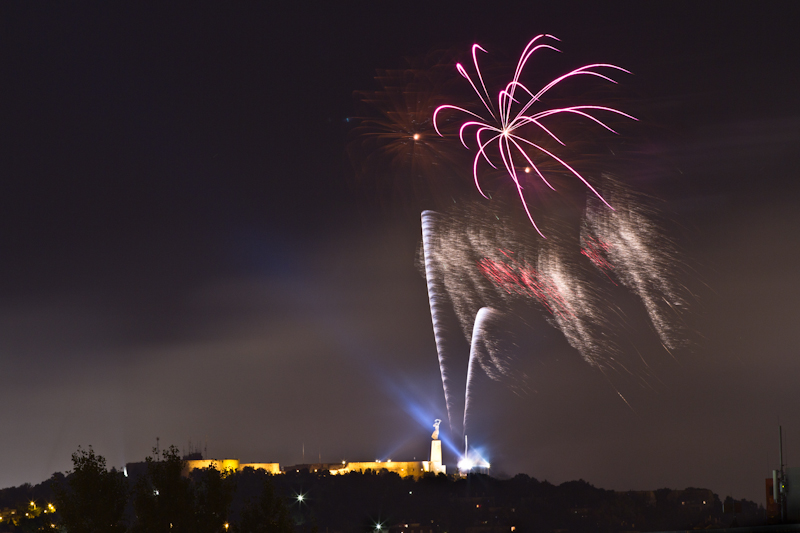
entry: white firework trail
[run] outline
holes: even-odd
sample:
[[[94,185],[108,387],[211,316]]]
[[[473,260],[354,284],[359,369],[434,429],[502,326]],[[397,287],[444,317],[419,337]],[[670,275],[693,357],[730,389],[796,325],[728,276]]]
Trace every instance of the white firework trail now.
[[[616,285],[625,287],[639,298],[661,342],[668,350],[681,346],[686,335],[681,321],[687,302],[673,273],[679,256],[656,222],[655,214],[614,186],[614,181],[607,177],[604,193],[615,201],[616,211],[608,210],[590,198],[580,231],[571,232],[551,221],[552,237],[545,241],[520,228],[520,221],[512,222],[501,204],[460,203],[445,213],[427,211],[422,214],[422,253],[440,369],[451,429],[456,432],[467,428],[470,408],[475,405],[474,384],[479,372],[496,381],[504,381],[516,390],[525,390],[516,360],[522,354],[509,339],[515,335],[514,327],[525,327],[532,319],[531,310],[538,310],[545,321],[560,331],[569,345],[579,352],[584,360],[601,370],[616,369],[631,373],[622,361],[618,330],[625,327],[625,315],[611,297]],[[599,276],[593,272],[592,263],[603,273]]]
[[[500,310],[489,307],[481,307],[475,316],[473,330],[470,342],[469,359],[465,388],[465,397],[463,427],[466,434],[468,427],[468,417],[470,410],[474,380],[480,371],[492,380],[508,382],[512,389],[519,391],[523,389],[521,381],[525,379],[525,373],[515,372],[515,362],[508,350],[501,346],[500,337],[509,335],[513,337],[513,332],[507,332],[503,326],[503,322],[507,321],[509,317]]]
[[[626,287],[639,297],[658,336],[667,351],[686,346],[688,337],[683,317],[688,311],[688,299],[683,288],[676,280],[676,274],[682,267],[674,242],[666,236],[657,222],[658,213],[648,206],[647,198],[637,196],[619,185],[610,176],[604,176],[606,183],[606,195],[620,207],[613,213],[589,199],[581,238],[583,242],[593,240],[604,244],[599,251],[608,265],[612,267],[614,276]]]
[[[493,310],[488,307],[483,307],[478,312],[475,318],[470,348],[469,360],[465,388],[465,401],[463,425],[465,434],[468,427],[468,417],[471,395],[471,385],[478,366],[482,367],[484,371],[491,377],[491,368],[487,369],[484,360],[487,357],[483,350],[486,350],[484,336],[486,332],[485,327],[487,321],[490,320]]]
[[[447,306],[450,302],[447,292],[437,281],[438,277],[437,272],[437,259],[432,251],[436,246],[434,242],[437,238],[435,230],[437,214],[431,211],[424,211],[422,215],[423,258],[429,303],[439,364],[449,423],[452,428],[453,413],[456,408],[454,404],[455,400],[448,387],[450,380],[447,363],[448,352],[444,336],[444,328],[441,314],[447,312]]]
[[[549,279],[554,289],[550,294],[558,295],[559,301],[553,301],[552,306],[560,305],[564,311],[553,313],[551,320],[564,335],[568,343],[579,352],[586,361],[594,366],[598,366],[616,350],[607,345],[601,345],[597,330],[605,323],[599,308],[598,296],[594,287],[587,283],[581,283],[582,279],[577,274],[577,268],[566,260],[564,251],[551,246],[539,256],[538,264],[541,275]]]

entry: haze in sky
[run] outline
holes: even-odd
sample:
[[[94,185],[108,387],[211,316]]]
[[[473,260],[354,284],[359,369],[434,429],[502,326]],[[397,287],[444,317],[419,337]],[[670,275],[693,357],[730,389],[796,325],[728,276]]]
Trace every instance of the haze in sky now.
[[[559,37],[562,53],[541,67],[558,70],[595,62],[612,63],[630,70],[605,97],[640,120],[623,137],[635,171],[618,179],[660,199],[669,235],[681,250],[681,277],[693,291],[692,348],[667,354],[633,302],[626,302],[625,339],[651,365],[645,387],[638,375],[599,373],[535,310],[519,354],[519,368],[531,377],[525,393],[485,379],[476,390],[474,441],[484,448],[495,476],[523,473],[555,483],[581,478],[599,487],[617,490],[698,487],[763,503],[764,480],[778,464],[778,424],[783,425],[785,462],[794,467],[800,454],[800,417],[794,394],[800,371],[798,259],[800,136],[798,37],[784,3],[761,6],[614,3],[611,7],[512,2],[500,8],[447,3],[354,3],[310,9],[206,5],[190,10],[167,6],[84,6],[17,4],[0,6],[0,61],[3,73],[0,118],[0,487],[39,482],[71,467],[70,454],[88,444],[115,466],[145,458],[156,443],[207,446],[208,456],[281,463],[426,457],[433,419],[447,417],[425,280],[418,267],[421,203],[411,194],[384,197],[357,174],[346,150],[360,112],[356,91],[377,90],[376,69],[397,69],[436,50],[451,50],[456,60],[469,63],[469,46],[480,42],[500,62],[512,61],[534,35],[545,32]],[[457,194],[478,201],[468,162]]]

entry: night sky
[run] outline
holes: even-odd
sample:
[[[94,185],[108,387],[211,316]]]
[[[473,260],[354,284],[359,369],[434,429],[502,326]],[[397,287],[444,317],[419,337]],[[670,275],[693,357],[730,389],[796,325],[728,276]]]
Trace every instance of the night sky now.
[[[205,3],[189,8],[157,3],[74,5],[17,2],[0,8],[0,488],[43,479],[71,467],[70,454],[88,444],[115,466],[144,459],[155,445],[207,445],[208,456],[287,464],[317,461],[427,458],[432,420],[446,416],[425,282],[415,265],[421,230],[414,204],[392,205],[355,181],[346,148],[357,108],[353,91],[376,89],[375,69],[403,67],[404,58],[454,48],[465,63],[473,41],[511,59],[539,32],[561,38],[565,65],[612,62],[634,73],[621,77],[615,105],[641,119],[626,132],[641,154],[649,187],[662,198],[696,295],[693,310],[694,347],[669,356],[647,352],[658,378],[645,390],[632,378],[607,379],[548,327],[545,342],[525,354],[533,389],[520,397],[499,385],[485,387],[480,403],[481,441],[496,475],[526,474],[555,483],[578,479],[612,490],[699,487],[764,503],[764,480],[778,464],[778,426],[783,424],[785,461],[800,467],[800,352],[800,199],[800,42],[790,2],[735,8],[733,3],[582,4],[425,2],[328,3],[297,8]]]

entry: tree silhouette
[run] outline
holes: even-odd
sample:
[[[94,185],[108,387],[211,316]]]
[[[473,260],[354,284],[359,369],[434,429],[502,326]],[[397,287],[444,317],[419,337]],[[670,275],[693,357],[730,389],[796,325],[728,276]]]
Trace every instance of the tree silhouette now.
[[[113,533],[126,531],[123,518],[128,495],[127,485],[123,474],[113,469],[108,472],[105,457],[95,454],[90,445],[87,451],[81,448],[72,454],[73,470],[67,477],[53,482],[57,510],[61,517],[61,525],[70,533]]]
[[[214,468],[210,467],[193,471],[191,477],[194,483],[195,503],[195,513],[196,525],[194,530],[198,533],[216,533],[224,531],[233,497],[234,487],[234,477],[229,471],[221,472]]]
[[[156,532],[193,533],[195,524],[194,505],[191,482],[188,478],[181,477],[185,464],[175,446],[169,446],[159,459],[157,450],[153,449],[155,457],[146,457],[146,474],[136,482],[133,492],[133,501],[136,518],[132,531],[145,533]]]
[[[270,475],[263,475],[262,489],[258,498],[249,501],[242,511],[238,529],[239,533],[290,533],[294,531],[290,518],[288,509],[284,501],[280,496],[276,495]]]
[[[186,465],[175,446],[171,446],[158,456],[158,451],[154,450],[155,457],[146,457],[146,473],[136,482],[133,493],[133,501],[136,518],[132,532],[150,533],[154,532],[187,533],[224,532],[233,495],[233,479],[225,472],[221,472],[212,467],[193,471],[189,477],[184,476]]]

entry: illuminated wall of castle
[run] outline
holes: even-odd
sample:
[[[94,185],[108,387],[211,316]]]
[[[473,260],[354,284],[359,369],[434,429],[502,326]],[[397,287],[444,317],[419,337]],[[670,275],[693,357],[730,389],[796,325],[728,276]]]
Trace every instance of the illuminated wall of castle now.
[[[289,468],[297,469],[302,468],[315,471],[322,470],[327,470],[333,475],[345,474],[351,472],[364,472],[368,471],[379,472],[385,470],[396,473],[402,477],[410,476],[417,479],[427,473],[440,474],[446,474],[446,468],[442,461],[442,455],[441,442],[438,438],[440,420],[437,419],[434,424],[435,431],[432,435],[430,461],[407,461],[395,462],[390,460],[386,461],[356,462],[345,462],[338,464],[297,465]],[[222,472],[229,471],[239,472],[249,467],[258,470],[264,470],[272,474],[279,474],[283,473],[278,463],[240,463],[238,459],[186,459],[182,475],[186,478],[194,469],[214,468]],[[132,463],[125,466],[129,470],[143,470],[145,463]]]
[[[379,472],[385,470],[396,473],[402,477],[411,476],[415,478],[420,478],[426,473],[432,473],[436,474],[441,473],[446,474],[446,467],[442,463],[441,441],[434,439],[431,443],[431,461],[408,461],[404,462],[384,461],[362,462],[354,462],[344,463],[338,468],[333,466],[329,467],[330,473],[334,475],[343,474],[350,472],[365,472],[370,469],[375,472]]]
[[[424,473],[430,471],[428,468],[429,461],[423,461],[398,462],[388,461],[375,461],[373,462],[351,462],[343,464],[340,468],[331,468],[329,472],[333,475],[345,474],[351,472],[364,472],[371,470],[376,473],[385,470],[396,473],[402,477],[412,476],[416,478],[422,477]]]
[[[264,470],[272,474],[281,474],[280,463],[242,463],[237,459],[209,459],[207,460],[186,460],[184,469],[181,475],[188,476],[190,472],[196,469],[214,468],[222,472],[227,471],[241,471],[249,467],[258,470]]]

